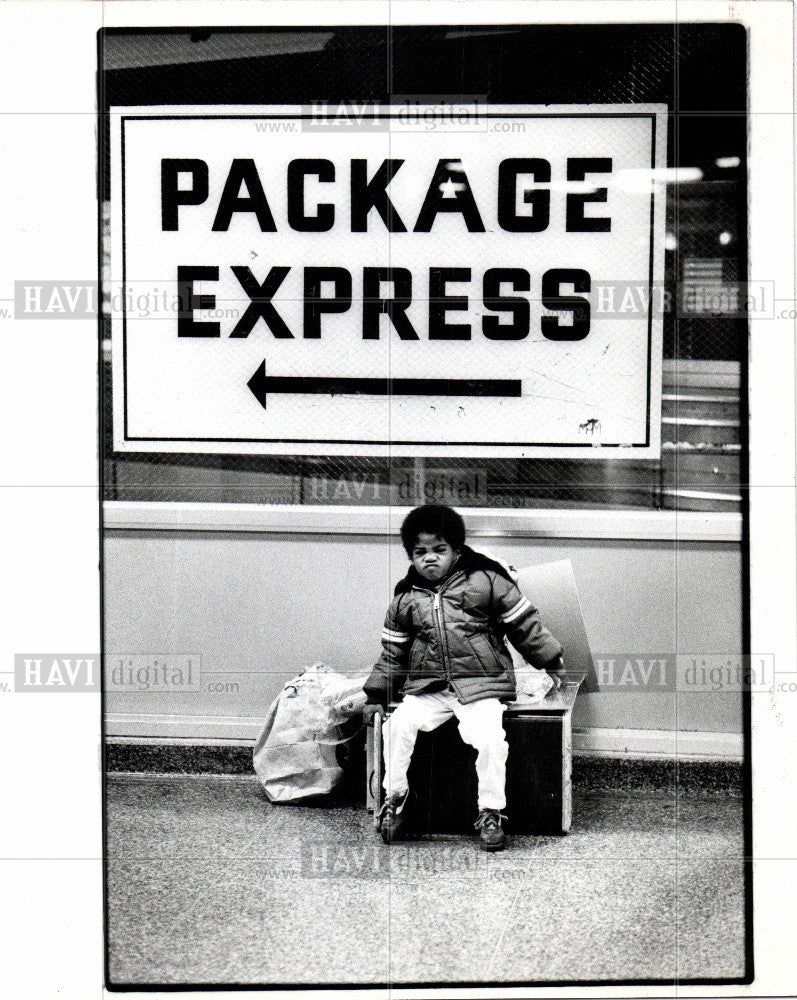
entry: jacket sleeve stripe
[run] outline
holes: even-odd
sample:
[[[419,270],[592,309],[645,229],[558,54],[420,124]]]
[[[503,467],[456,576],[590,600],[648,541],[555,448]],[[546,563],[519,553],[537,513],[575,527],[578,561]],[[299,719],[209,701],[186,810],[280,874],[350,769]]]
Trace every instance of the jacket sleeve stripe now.
[[[382,640],[388,642],[401,643],[409,641],[410,637],[407,633],[398,632],[385,628],[384,627],[382,634]]]
[[[524,597],[523,597],[507,612],[501,616],[501,620],[507,625],[525,613],[531,610],[531,603]]]

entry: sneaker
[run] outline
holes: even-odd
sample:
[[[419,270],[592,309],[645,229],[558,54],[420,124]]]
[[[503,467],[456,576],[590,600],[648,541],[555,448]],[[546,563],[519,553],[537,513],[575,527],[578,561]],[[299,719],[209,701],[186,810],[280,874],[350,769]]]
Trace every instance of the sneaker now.
[[[402,830],[405,826],[412,802],[409,790],[403,792],[395,793],[386,799],[378,813],[378,818],[380,822],[380,830],[383,841],[387,844],[399,839]]]
[[[486,851],[498,851],[504,849],[506,837],[502,825],[502,821],[508,818],[499,811],[492,809],[482,809],[474,826],[480,831],[480,849]]]

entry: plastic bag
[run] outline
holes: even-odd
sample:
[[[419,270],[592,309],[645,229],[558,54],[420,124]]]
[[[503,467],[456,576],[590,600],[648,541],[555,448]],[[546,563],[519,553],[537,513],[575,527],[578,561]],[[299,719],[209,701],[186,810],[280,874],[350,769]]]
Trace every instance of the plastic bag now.
[[[366,678],[351,678],[337,672],[323,663],[316,663],[287,683],[271,706],[253,750],[254,767],[270,802],[284,802],[330,793],[340,781],[343,773],[337,762],[335,746],[353,738],[342,734],[343,723],[361,711],[367,698],[362,689]]]

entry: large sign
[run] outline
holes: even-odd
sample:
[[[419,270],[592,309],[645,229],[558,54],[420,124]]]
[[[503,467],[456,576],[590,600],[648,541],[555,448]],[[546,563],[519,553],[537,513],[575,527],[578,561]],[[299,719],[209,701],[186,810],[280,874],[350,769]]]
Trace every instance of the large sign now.
[[[117,450],[307,454],[648,457],[659,454],[662,314],[655,297],[663,278],[666,108],[658,105],[531,107],[475,106],[454,118],[441,109],[414,108],[412,117],[385,106],[359,115],[360,128],[342,127],[316,107],[118,108],[111,113],[111,275],[114,441]]]

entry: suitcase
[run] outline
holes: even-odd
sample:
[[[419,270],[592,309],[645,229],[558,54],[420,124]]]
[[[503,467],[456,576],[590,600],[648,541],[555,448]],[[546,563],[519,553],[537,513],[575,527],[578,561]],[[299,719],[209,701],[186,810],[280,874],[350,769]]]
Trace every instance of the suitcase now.
[[[509,746],[506,783],[508,832],[522,834],[564,834],[570,830],[572,814],[571,788],[572,732],[572,708],[585,674],[568,674],[565,686],[537,703],[521,698],[508,705],[504,713],[504,726]],[[452,718],[431,733],[419,732],[408,776],[409,784],[418,797],[406,830],[416,834],[471,832],[478,813],[475,763],[476,751],[461,740],[456,719]],[[381,719],[377,716],[367,735],[368,808],[378,811],[384,793],[382,788]]]

